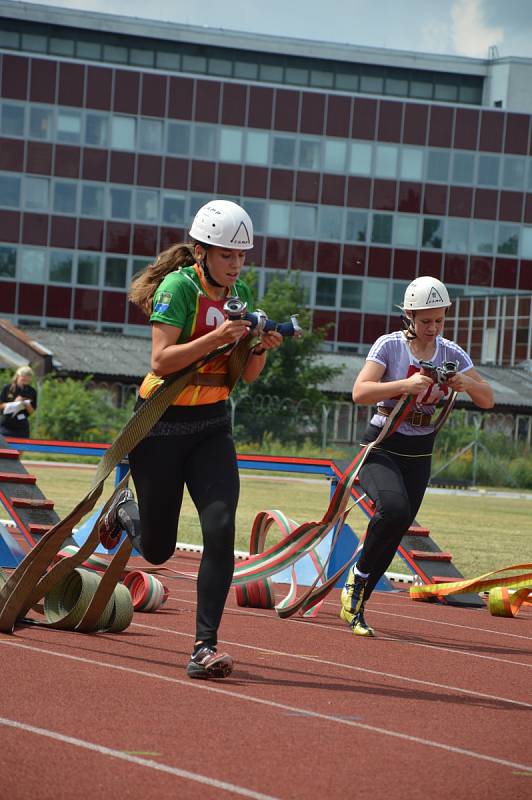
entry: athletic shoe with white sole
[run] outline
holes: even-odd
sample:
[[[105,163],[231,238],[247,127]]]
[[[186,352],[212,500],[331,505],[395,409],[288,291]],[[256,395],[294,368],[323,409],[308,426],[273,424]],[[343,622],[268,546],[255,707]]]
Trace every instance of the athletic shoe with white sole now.
[[[367,624],[364,617],[364,606],[362,605],[356,613],[352,614],[344,607],[342,607],[340,614],[341,619],[347,623],[355,635],[362,636],[369,636],[371,637],[375,635],[374,629]]]
[[[188,677],[196,679],[220,679],[228,677],[233,672],[233,658],[226,653],[218,654],[215,648],[208,646],[202,647],[192,655],[186,669]]]
[[[130,489],[126,488],[119,492],[113,501],[109,509],[100,522],[99,530],[100,542],[106,549],[111,550],[118,544],[121,533],[124,528],[118,517],[118,512],[121,506],[128,502],[134,502],[134,496]]]

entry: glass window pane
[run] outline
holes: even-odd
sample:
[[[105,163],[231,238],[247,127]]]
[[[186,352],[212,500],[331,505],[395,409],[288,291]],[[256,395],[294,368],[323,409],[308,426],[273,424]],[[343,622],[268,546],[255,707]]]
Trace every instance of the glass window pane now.
[[[64,39],[56,37],[50,37],[49,44],[49,52],[60,55],[73,56],[74,54],[74,41],[72,40]]]
[[[386,78],[385,85],[385,93],[391,95],[403,96],[406,97],[408,93],[408,80],[404,79],[392,78]]]
[[[368,213],[364,211],[355,211],[347,210],[346,231],[346,240],[349,242],[365,242],[367,238],[368,218]]]
[[[497,244],[497,253],[516,256],[518,252],[519,234],[520,227],[516,225],[499,224]]]
[[[220,151],[219,158],[221,161],[234,162],[240,162],[242,157],[242,142],[243,138],[242,131],[236,128],[222,128],[220,132]]]
[[[99,278],[100,256],[98,255],[80,253],[78,257],[78,275],[77,282],[82,285],[97,286],[99,283]]]
[[[190,126],[185,123],[168,123],[167,132],[167,149],[170,154],[179,155],[188,155],[190,146]]]
[[[214,160],[216,156],[216,137],[217,129],[213,126],[197,126],[194,131],[194,156]]]
[[[351,146],[351,154],[349,167],[349,171],[351,174],[362,175],[371,175],[372,148],[372,144],[368,143],[362,143],[354,142]]]
[[[81,207],[81,214],[84,216],[88,216],[104,218],[105,214],[104,209],[104,191],[103,187],[89,184],[83,184],[82,188]]]
[[[67,251],[51,251],[50,256],[49,281],[55,283],[66,283],[70,284],[72,281],[73,255]],[[65,317],[69,317],[69,310],[65,309]]]
[[[114,149],[135,150],[136,121],[133,117],[121,116],[113,116],[111,120],[111,147]]]
[[[283,82],[283,67],[278,65],[272,64],[260,64],[259,67],[259,79],[264,81],[275,82],[279,83]]]
[[[0,246],[0,278],[15,278],[16,270],[16,249],[12,247]]]
[[[43,178],[31,177],[27,176],[24,181],[25,201],[25,206],[27,210],[46,211],[49,209],[49,179]]]
[[[19,208],[21,203],[21,179],[15,175],[0,175],[0,204],[2,207],[15,208]]]
[[[41,284],[46,283],[47,276],[46,273],[46,251],[42,249],[30,248],[20,248],[19,252],[17,276],[19,281],[34,284]]]
[[[465,220],[448,219],[446,229],[446,244],[445,248],[447,252],[461,253],[468,252],[469,225],[469,221]]]
[[[412,148],[403,148],[401,152],[401,162],[400,175],[401,179],[406,180],[421,181],[423,176],[423,150]]]
[[[458,97],[458,87],[455,83],[440,82],[436,81],[434,85],[434,97],[438,100],[451,101],[456,101]]]
[[[1,133],[7,136],[23,136],[24,132],[24,107],[3,102],[1,110]]]
[[[108,146],[108,126],[109,120],[107,116],[87,112],[85,119],[85,143],[91,146],[104,148]]]
[[[271,235],[288,236],[290,228],[290,218],[291,206],[287,204],[275,203],[270,203],[268,209],[268,214],[267,233]]]
[[[185,200],[183,196],[179,195],[173,195],[164,193],[163,197],[162,204],[162,219],[165,224],[176,226],[184,225],[185,221]]]
[[[158,218],[158,212],[159,196],[158,192],[149,190],[138,190],[136,192],[136,218],[141,221],[150,222],[156,222]]]
[[[126,47],[114,46],[116,45],[103,44],[103,60],[108,60],[113,62],[122,63],[127,63],[128,59],[128,48]]]
[[[371,240],[375,243],[390,244],[392,240],[393,219],[393,215],[378,214],[374,214],[372,224],[372,235]]]
[[[295,163],[295,139],[286,137],[274,136],[273,139],[273,158],[272,158],[274,166],[279,166],[292,167]]]
[[[317,211],[316,206],[296,205],[293,210],[293,236],[311,238],[316,235]]]
[[[266,233],[266,212],[267,202],[260,200],[253,200],[245,199],[245,208],[253,222],[254,232],[258,234]]]
[[[320,70],[316,70],[312,69],[310,72],[310,85],[323,88],[333,88],[334,82],[334,73],[331,71]]]
[[[484,186],[498,186],[499,182],[500,156],[479,154],[478,163],[478,176],[477,180],[479,185]]]
[[[494,248],[494,234],[495,228],[494,223],[490,222],[472,221],[471,232],[471,246],[473,251],[477,253],[492,253]]]
[[[307,69],[285,66],[285,82],[302,86],[308,85],[309,81],[309,73]]]
[[[77,214],[77,183],[61,182],[55,182],[54,189],[53,209],[55,213]]]
[[[163,123],[161,120],[139,119],[139,147],[141,151],[158,153],[162,150],[163,134]]]
[[[245,147],[245,159],[246,163],[262,165],[268,165],[269,140],[269,134],[265,132],[253,131],[247,131]]]
[[[443,219],[425,218],[423,222],[422,243],[422,247],[427,248],[440,249],[442,248],[443,234]]]
[[[52,138],[53,124],[53,113],[51,109],[37,106],[32,106],[30,109],[29,138],[48,141]]]
[[[388,313],[390,304],[388,299],[389,283],[388,281],[373,279],[366,279],[364,289],[365,289],[364,306],[365,311],[376,313]]]
[[[427,179],[430,181],[440,181],[447,182],[449,175],[449,166],[450,156],[448,150],[428,150],[427,169]]]
[[[454,152],[452,171],[452,181],[455,183],[459,183],[472,184],[474,179],[474,154]]]
[[[153,67],[154,63],[154,53],[152,50],[136,48],[129,48],[129,57],[130,63],[143,66]]]
[[[377,177],[386,178],[395,178],[397,174],[398,148],[394,146],[382,145],[376,145],[376,152],[375,173]]]
[[[325,140],[324,159],[324,167],[325,171],[345,173],[345,166],[347,147],[347,143],[340,140]]]
[[[521,257],[525,259],[532,259],[532,227],[528,226],[524,226],[522,230],[521,239]]]
[[[342,281],[341,307],[349,309],[361,309],[362,293],[362,281],[344,278]]]
[[[424,81],[416,80],[412,80],[410,83],[410,96],[413,97],[427,99],[431,99],[433,95],[433,85],[432,81],[428,80]]]
[[[26,33],[22,33],[22,49],[37,52],[46,53],[47,47],[47,38],[45,35],[41,35]]]
[[[257,79],[258,75],[258,66],[255,62],[238,61],[234,61],[234,77],[248,79],[252,80]]]
[[[110,187],[109,191],[110,203],[110,215],[111,219],[128,220],[131,218],[131,198],[132,194],[130,189]]]
[[[503,161],[503,187],[509,189],[523,189],[525,172],[526,166],[526,162],[524,158],[517,158],[505,157]]]
[[[72,111],[58,110],[57,121],[57,140],[63,143],[78,144],[81,139],[81,113]]]
[[[392,292],[391,311],[394,313],[398,313],[400,309],[398,307],[402,306],[404,300],[404,296],[406,288],[409,285],[408,282],[393,282]]]
[[[306,170],[320,170],[320,162],[321,142],[317,140],[304,139],[299,142],[299,168]]]
[[[341,90],[346,90],[352,92],[358,91],[359,85],[359,78],[357,74],[341,73],[336,73],[336,89]],[[343,65],[345,69],[345,65]]]
[[[336,306],[336,298],[337,280],[334,278],[324,277],[318,276],[316,280],[316,306],[323,306],[335,308]]]
[[[232,61],[228,59],[214,58],[209,58],[208,73],[221,76],[226,76],[230,77],[232,73]]]
[[[101,60],[101,44],[96,42],[84,41],[77,41],[76,46],[76,52],[78,57],[96,60]]]
[[[419,220],[417,217],[404,215],[398,215],[395,220],[395,246],[418,247],[419,245],[418,237],[419,235]]]
[[[207,71],[207,60],[205,57],[186,54],[183,54],[182,61],[183,70],[186,71],[204,73]]]
[[[105,271],[104,284],[106,287],[119,288],[123,288],[126,286],[127,270],[127,259],[125,258],[107,256],[105,260]]]
[[[383,93],[384,81],[383,77],[378,76],[366,75],[362,74],[360,78],[360,91],[369,93],[378,94]]]
[[[321,206],[319,210],[319,238],[322,240],[329,240],[338,241],[343,238],[343,222],[344,214],[343,209],[332,206]]]
[[[181,67],[181,57],[179,53],[174,53],[162,51],[156,53],[156,66],[159,68],[179,71]]]

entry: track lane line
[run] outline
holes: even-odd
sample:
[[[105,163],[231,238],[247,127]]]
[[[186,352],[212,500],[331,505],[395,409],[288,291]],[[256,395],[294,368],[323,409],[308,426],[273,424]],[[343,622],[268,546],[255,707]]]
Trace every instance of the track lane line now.
[[[0,638],[0,645],[4,645],[98,667],[120,671],[154,680],[158,680],[190,689],[208,692],[220,695],[230,699],[236,699],[262,706],[278,709],[285,712],[290,712],[337,724],[359,729],[371,733],[440,750],[476,760],[483,761],[523,771],[532,774],[532,765],[524,764],[436,741],[348,719],[274,701],[247,695],[243,693],[211,685],[206,682],[195,682],[124,666],[36,647]]]

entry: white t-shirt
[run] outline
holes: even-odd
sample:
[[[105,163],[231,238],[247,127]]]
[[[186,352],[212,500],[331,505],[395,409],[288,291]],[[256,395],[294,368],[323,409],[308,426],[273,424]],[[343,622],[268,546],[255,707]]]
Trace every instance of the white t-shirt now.
[[[386,368],[381,380],[383,382],[402,380],[421,370],[420,362],[412,353],[403,332],[397,331],[382,336],[373,344],[365,360],[376,362]],[[473,362],[467,353],[455,343],[438,335],[436,339],[434,355],[429,360],[436,366],[441,366],[446,362],[458,362],[457,371],[462,373],[474,368]],[[428,414],[434,413],[437,403],[448,395],[450,388],[445,384],[433,384],[428,391],[420,394],[416,399],[415,410]],[[424,427],[411,425],[405,422],[398,427],[398,432],[409,435],[425,435],[433,431],[433,425]],[[371,418],[371,424],[381,427],[386,423],[386,417],[377,413]],[[396,398],[379,401],[378,405],[393,408],[398,397]]]

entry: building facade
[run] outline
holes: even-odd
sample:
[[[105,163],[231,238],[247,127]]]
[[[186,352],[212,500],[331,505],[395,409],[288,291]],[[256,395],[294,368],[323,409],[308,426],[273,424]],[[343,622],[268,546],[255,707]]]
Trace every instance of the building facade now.
[[[454,297],[512,295],[532,289],[532,60],[451,58],[198,29],[0,0],[0,314],[16,324],[147,334],[145,320],[126,298],[132,275],[149,263],[159,251],[184,238],[195,211],[213,195],[242,202],[254,221],[256,240],[249,259],[257,268],[260,296],[274,277],[297,269],[316,326],[329,323],[328,349],[363,354],[377,336],[397,326],[397,308],[406,284],[418,274],[431,274],[445,281]]]

